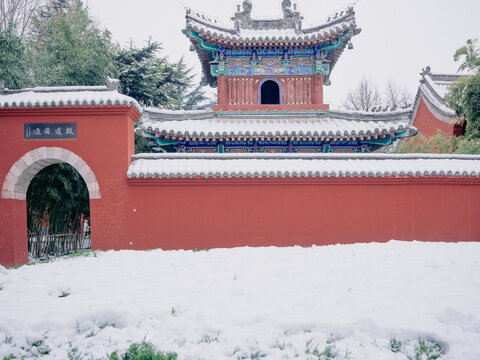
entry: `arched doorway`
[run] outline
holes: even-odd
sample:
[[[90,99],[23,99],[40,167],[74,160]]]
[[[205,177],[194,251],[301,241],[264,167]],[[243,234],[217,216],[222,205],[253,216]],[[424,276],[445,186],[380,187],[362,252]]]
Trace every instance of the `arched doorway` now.
[[[12,202],[18,215],[13,218],[14,223],[10,230],[15,233],[5,234],[11,236],[15,251],[19,254],[17,262],[26,262],[27,248],[27,217],[26,205],[27,193],[32,181],[36,175],[44,169],[55,164],[66,164],[77,171],[87,189],[89,200],[94,200],[101,199],[101,195],[99,186],[96,176],[86,162],[76,154],[66,149],[57,147],[41,147],[24,154],[16,163],[12,165],[3,182],[1,195],[2,199],[21,200],[18,202]],[[23,216],[19,215],[20,207],[22,207]],[[94,236],[95,227],[92,228],[92,240]]]
[[[260,92],[261,94],[261,104],[280,104],[280,87],[278,83],[272,80],[266,80],[261,86]]]
[[[66,163],[58,163],[44,168],[33,178],[28,187],[26,199],[28,239],[28,251],[30,259],[39,259],[91,249],[90,228],[90,206],[88,189],[81,175],[70,165]]]

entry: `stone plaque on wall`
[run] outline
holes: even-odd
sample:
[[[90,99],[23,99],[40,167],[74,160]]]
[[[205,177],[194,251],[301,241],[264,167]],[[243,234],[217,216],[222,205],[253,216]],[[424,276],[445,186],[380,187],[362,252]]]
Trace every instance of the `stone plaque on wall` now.
[[[58,140],[73,139],[77,139],[77,123],[25,123],[24,126],[24,139],[27,140]]]

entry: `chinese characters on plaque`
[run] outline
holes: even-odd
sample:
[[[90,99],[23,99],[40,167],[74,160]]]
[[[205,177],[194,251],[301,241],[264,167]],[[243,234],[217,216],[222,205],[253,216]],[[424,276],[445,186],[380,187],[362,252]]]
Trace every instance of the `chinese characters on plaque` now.
[[[68,139],[77,139],[77,123],[37,123],[35,124],[24,124],[24,139],[27,140],[52,139],[57,139],[61,140]]]

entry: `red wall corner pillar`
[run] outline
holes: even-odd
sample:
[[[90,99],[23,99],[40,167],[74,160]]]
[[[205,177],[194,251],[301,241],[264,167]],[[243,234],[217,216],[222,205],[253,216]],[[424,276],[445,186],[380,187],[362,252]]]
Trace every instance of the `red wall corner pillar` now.
[[[0,199],[0,264],[7,267],[24,264],[28,263],[28,248],[26,239],[27,237],[26,200]]]

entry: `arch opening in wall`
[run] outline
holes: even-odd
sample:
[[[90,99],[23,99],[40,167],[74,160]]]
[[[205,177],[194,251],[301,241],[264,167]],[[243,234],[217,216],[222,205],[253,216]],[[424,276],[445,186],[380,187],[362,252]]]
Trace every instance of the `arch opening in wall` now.
[[[26,198],[27,222],[28,236],[27,234],[29,260],[40,259],[91,249],[90,232],[90,202],[88,188],[83,178],[74,167],[66,163],[59,163],[45,167],[34,176],[28,187]]]
[[[260,104],[265,105],[272,105],[281,104],[281,90],[280,86],[276,81],[272,80],[267,80],[260,85]]]
[[[10,169],[2,185],[1,197],[4,199],[27,200],[30,185],[32,185],[32,180],[42,171],[53,165],[58,164],[69,171],[78,175],[78,185],[72,185],[71,190],[74,194],[78,191],[77,187],[81,185],[83,190],[84,198],[88,198],[88,210],[82,212],[79,218],[83,221],[77,224],[67,224],[66,231],[71,234],[57,234],[52,238],[50,242],[56,242],[60,247],[60,251],[69,252],[78,250],[82,247],[90,247],[90,233],[89,224],[85,226],[86,222],[82,220],[89,220],[90,199],[101,199],[100,189],[96,177],[89,166],[85,162],[82,158],[69,150],[57,147],[42,147],[31,151],[22,156]],[[28,238],[28,242],[34,242],[34,245],[43,249],[46,246],[45,237],[42,238],[39,233],[33,234],[33,238]],[[88,239],[82,239],[83,243],[79,243],[79,239],[76,238],[77,234],[72,234],[69,230],[74,228],[78,229],[77,233],[84,234],[87,232]],[[25,223],[25,233],[27,233],[27,223]],[[41,185],[39,190],[44,192]],[[42,227],[41,221],[38,227]],[[49,230],[49,235],[52,235]]]

